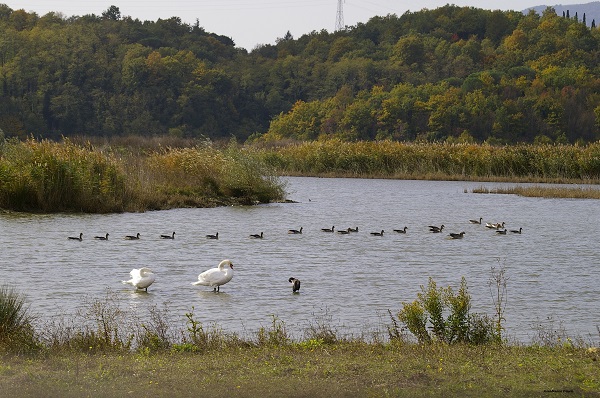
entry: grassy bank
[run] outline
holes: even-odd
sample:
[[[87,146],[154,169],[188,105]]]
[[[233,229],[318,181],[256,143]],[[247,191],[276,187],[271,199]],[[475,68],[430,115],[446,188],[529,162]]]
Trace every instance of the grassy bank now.
[[[438,288],[431,280],[412,304],[405,302],[397,318],[390,313],[390,323],[377,332],[356,336],[345,335],[325,318],[317,318],[301,329],[302,337],[293,337],[284,322],[273,316],[270,324],[242,336],[224,331],[217,325],[204,325],[198,321],[192,308],[182,325],[167,308],[149,307],[146,314],[138,309],[124,310],[115,294],[108,292],[104,298],[85,302],[76,314],[34,325],[35,318],[24,304],[24,297],[12,289],[0,288],[0,396],[38,397],[113,396],[207,396],[216,397],[243,396],[293,397],[310,396],[334,397],[341,396],[474,396],[544,396],[557,393],[600,397],[600,352],[596,345],[579,338],[573,340],[554,330],[540,331],[532,345],[525,346],[498,340],[466,344],[452,337],[457,329],[469,334],[481,328],[482,324],[473,325],[470,310],[470,299],[465,286],[455,292],[450,288]],[[399,326],[399,319],[413,319],[420,302],[423,306],[418,318],[433,327],[424,332],[432,337],[425,340]],[[486,326],[501,330],[502,317],[497,324]]]
[[[295,143],[275,144],[258,149],[263,160],[284,174],[353,177],[372,177],[414,179],[516,181],[562,182],[585,181],[594,183],[600,181],[600,142],[584,146],[562,145],[530,145],[498,146],[466,144],[405,143],[388,141],[376,142],[347,142],[331,140]]]
[[[185,148],[168,148],[162,147],[149,151],[137,151],[129,147],[96,147],[90,144],[76,144],[68,140],[60,143],[30,139],[26,141],[0,141],[0,208],[22,211],[45,212],[68,211],[102,213],[107,212],[140,211],[178,207],[205,207],[228,204],[249,204],[281,200],[285,190],[270,168],[234,144],[218,149],[207,143]]]
[[[297,345],[284,347],[225,348],[190,354],[163,353],[150,355],[136,354],[77,354],[55,355],[44,358],[30,358],[16,357],[4,358],[0,367],[0,395],[25,397],[126,396],[140,396],[283,397],[340,397],[347,396],[377,397],[392,396],[429,397],[495,397],[502,396],[527,397],[600,396],[600,367],[599,354],[587,349],[530,347],[423,346],[400,344],[370,344],[351,342],[318,347]]]

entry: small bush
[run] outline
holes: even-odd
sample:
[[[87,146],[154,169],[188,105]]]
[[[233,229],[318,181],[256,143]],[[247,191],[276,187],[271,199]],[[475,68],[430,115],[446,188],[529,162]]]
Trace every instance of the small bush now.
[[[471,298],[468,293],[466,281],[463,276],[459,290],[455,293],[451,287],[443,288],[438,288],[434,280],[430,278],[427,288],[421,285],[421,292],[417,295],[418,299],[410,303],[403,303],[403,307],[397,316],[417,339],[421,343],[429,343],[433,341],[438,341],[450,344],[457,343],[483,344],[501,340],[493,320],[484,315],[470,313],[471,303]]]

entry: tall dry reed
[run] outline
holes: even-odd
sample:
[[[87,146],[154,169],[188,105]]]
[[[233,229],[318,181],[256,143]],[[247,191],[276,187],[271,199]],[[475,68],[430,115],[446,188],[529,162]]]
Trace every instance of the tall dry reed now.
[[[104,146],[100,149],[89,144],[75,144],[67,139],[60,143],[30,139],[26,141],[0,141],[0,208],[22,211],[56,212],[67,211],[102,213],[108,212],[139,211],[177,207],[200,207],[227,204],[248,204],[268,202],[283,199],[284,187],[272,170],[259,160],[251,151],[240,148],[234,143],[220,150],[207,143],[191,148],[159,148],[155,150],[139,151],[134,148]]]
[[[421,143],[406,143],[389,141],[347,142],[336,140],[327,140],[275,145],[258,149],[263,160],[285,174],[367,176],[400,178],[483,179],[496,178],[546,180],[600,180],[600,142],[584,146],[562,145],[538,145],[520,144],[512,146],[497,146],[473,144]]]

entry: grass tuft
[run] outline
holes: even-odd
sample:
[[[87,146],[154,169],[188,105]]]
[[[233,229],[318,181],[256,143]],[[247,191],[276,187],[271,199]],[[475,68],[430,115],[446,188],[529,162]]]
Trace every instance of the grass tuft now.
[[[32,324],[32,317],[29,313],[24,296],[18,293],[13,288],[3,285],[0,288],[0,351],[4,351],[16,353],[28,353],[38,348],[38,342]]]

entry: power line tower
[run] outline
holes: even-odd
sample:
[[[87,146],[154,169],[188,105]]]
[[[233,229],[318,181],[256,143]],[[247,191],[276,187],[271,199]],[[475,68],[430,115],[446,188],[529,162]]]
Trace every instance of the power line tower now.
[[[343,4],[345,0],[338,0],[337,11],[336,23],[335,27],[335,31],[343,30],[345,26],[344,25],[343,8]]]

